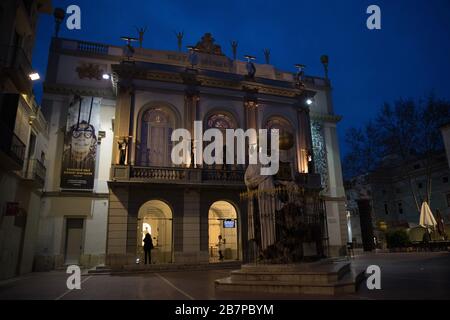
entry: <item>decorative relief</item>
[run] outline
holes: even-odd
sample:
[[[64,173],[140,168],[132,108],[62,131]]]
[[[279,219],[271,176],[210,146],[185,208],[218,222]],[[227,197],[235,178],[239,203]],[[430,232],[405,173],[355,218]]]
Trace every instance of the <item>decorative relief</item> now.
[[[314,163],[316,170],[321,176],[321,181],[323,189],[322,193],[327,193],[329,190],[329,176],[327,158],[327,154],[324,133],[323,123],[315,120],[311,120],[311,125],[312,139],[314,159]]]
[[[87,78],[91,80],[93,79],[97,80],[101,80],[104,72],[100,65],[95,64],[91,63],[82,63],[81,65],[76,68],[76,72],[77,72],[80,79],[84,79]]]

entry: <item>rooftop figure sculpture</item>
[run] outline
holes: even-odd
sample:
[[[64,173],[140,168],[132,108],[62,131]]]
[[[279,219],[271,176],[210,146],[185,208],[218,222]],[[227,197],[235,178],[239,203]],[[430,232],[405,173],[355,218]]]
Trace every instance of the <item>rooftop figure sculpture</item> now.
[[[237,58],[237,52],[238,42],[234,40],[232,41],[231,42],[232,52],[233,56],[233,60],[236,60]]]
[[[179,52],[183,51],[182,50],[182,44],[184,36],[184,31],[180,31],[182,32],[174,32],[177,39],[178,49]]]
[[[144,36],[147,30],[147,27],[142,27],[140,28],[136,27],[136,29],[139,35],[139,44],[141,49],[143,46],[143,44]]]

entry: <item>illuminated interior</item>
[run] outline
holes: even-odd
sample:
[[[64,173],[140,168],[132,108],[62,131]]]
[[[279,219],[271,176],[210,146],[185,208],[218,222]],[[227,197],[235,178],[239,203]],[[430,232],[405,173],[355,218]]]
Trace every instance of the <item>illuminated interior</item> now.
[[[225,241],[223,247],[224,260],[235,260],[239,259],[238,241],[239,243],[238,234],[238,227],[239,229],[237,213],[233,205],[225,201],[217,201],[209,208],[209,241],[210,261],[215,262],[219,261],[218,240],[220,234]],[[228,224],[228,228],[224,227]]]
[[[139,258],[144,261],[143,243],[142,241],[147,233],[151,234],[154,247],[152,251],[152,263],[170,263],[173,261],[172,256],[173,252],[172,231],[172,211],[166,203],[158,200],[151,200],[143,205],[139,210],[138,219],[138,234],[141,235],[137,237],[137,253]]]

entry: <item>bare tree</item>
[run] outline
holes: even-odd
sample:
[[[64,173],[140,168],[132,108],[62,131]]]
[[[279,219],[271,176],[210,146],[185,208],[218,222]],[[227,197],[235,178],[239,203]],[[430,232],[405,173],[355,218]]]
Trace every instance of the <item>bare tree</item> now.
[[[430,204],[432,185],[432,168],[434,156],[444,149],[439,127],[450,120],[450,102],[436,99],[432,94],[427,99],[416,102],[410,99],[403,99],[396,101],[392,106],[386,102],[379,112],[375,120],[369,122],[361,128],[350,128],[346,134],[346,141],[350,147],[350,151],[346,156],[344,162],[344,171],[347,178],[370,172],[376,170],[381,164],[382,159],[390,155],[396,155],[404,163],[419,158],[424,160],[427,182],[425,199]],[[416,191],[412,170],[407,166],[400,166],[401,173],[407,180],[418,211],[420,212],[420,195]]]

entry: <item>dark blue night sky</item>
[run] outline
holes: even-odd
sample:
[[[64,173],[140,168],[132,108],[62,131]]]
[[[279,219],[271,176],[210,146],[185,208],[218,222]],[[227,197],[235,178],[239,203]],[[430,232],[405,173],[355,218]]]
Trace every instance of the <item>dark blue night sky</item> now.
[[[231,56],[230,40],[239,41],[238,53],[241,59],[244,54],[252,54],[258,57],[258,62],[263,62],[263,48],[271,49],[271,63],[281,69],[295,71],[293,64],[298,63],[307,64],[307,74],[323,76],[323,69],[319,59],[322,54],[330,55],[330,77],[333,81],[335,113],[345,116],[339,126],[342,150],[346,150],[343,139],[346,127],[356,126],[372,117],[384,101],[392,101],[401,97],[417,99],[433,91],[436,96],[450,99],[450,0],[391,0],[387,1],[345,0],[250,1],[240,0],[217,1],[183,0],[53,0],[53,5],[64,8],[72,4],[80,5],[82,12],[82,30],[70,31],[63,26],[60,36],[64,37],[111,44],[122,45],[121,35],[136,35],[135,26],[148,26],[144,44],[146,48],[176,50],[177,44],[174,31],[185,31],[184,45],[195,44],[205,32],[211,32],[227,55]],[[44,76],[46,68],[49,43],[54,29],[53,17],[46,16],[40,18],[33,65]],[[382,30],[369,31],[366,27],[366,8],[372,4],[380,5],[382,12]],[[42,95],[42,83],[38,83],[35,88],[39,101]]]

